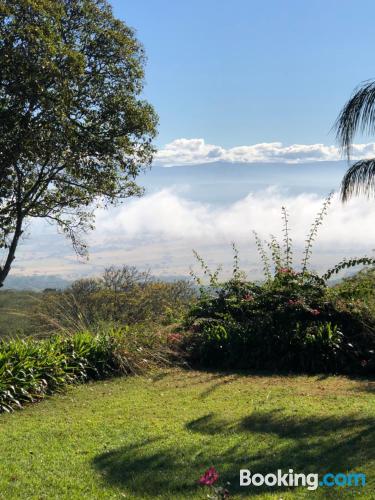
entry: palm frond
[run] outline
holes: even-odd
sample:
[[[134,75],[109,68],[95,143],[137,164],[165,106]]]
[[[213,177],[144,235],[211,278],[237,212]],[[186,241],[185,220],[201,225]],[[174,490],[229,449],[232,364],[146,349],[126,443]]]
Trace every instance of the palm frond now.
[[[341,198],[345,203],[352,195],[365,194],[368,196],[373,193],[375,194],[375,158],[371,159],[363,160],[357,162],[350,167],[343,178],[341,186]]]
[[[345,105],[338,117],[333,127],[336,132],[337,139],[340,145],[346,153],[349,160],[351,146],[353,142],[354,136],[358,131],[365,133],[374,134],[375,130],[375,80],[369,80],[364,82],[356,88],[352,96]]]

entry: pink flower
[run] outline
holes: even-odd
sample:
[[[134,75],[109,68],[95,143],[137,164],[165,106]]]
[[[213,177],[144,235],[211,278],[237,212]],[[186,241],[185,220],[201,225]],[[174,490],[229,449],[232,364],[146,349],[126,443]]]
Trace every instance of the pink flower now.
[[[300,300],[296,299],[289,299],[288,301],[288,305],[294,306],[295,305],[300,305],[302,302]]]
[[[254,298],[253,295],[252,295],[248,293],[249,294],[245,294],[243,298],[243,300],[247,301],[251,301],[255,299]]]
[[[312,315],[316,316],[320,314],[320,311],[317,309],[311,309],[311,311],[310,311]]]
[[[219,478],[219,474],[218,473],[214,467],[210,467],[200,478],[199,480],[199,484],[208,486],[212,486]]]
[[[294,275],[296,274],[294,270],[293,272],[293,269],[286,267],[282,267],[277,270],[278,273],[285,274],[290,274]]]
[[[360,363],[362,367],[366,367],[368,363],[368,361],[364,359],[360,361]]]
[[[177,333],[172,333],[167,336],[167,340],[170,342],[176,343],[181,341],[183,336],[181,334]]]

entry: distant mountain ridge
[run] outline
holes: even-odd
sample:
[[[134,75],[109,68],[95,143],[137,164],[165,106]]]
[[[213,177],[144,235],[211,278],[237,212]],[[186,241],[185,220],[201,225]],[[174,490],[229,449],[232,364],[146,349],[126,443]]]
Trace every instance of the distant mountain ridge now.
[[[332,190],[339,190],[342,178],[348,167],[347,161],[321,161],[310,163],[289,164],[281,163],[240,163],[218,162],[170,167],[154,166],[139,177],[137,182],[146,188],[146,195],[168,188],[180,190],[184,198],[211,203],[232,203],[252,192],[261,191],[272,185],[287,191],[292,195],[303,193],[315,193],[323,196]]]
[[[15,276],[10,275],[5,282],[2,290],[12,289],[15,290],[36,291],[40,291],[47,288],[58,289],[63,289],[69,286],[71,282],[59,276],[44,275],[20,276],[19,275]]]
[[[15,276],[9,276],[3,286],[0,290],[35,291],[42,291],[46,289],[55,289],[62,290],[68,287],[73,282],[58,276],[43,275],[33,276],[22,276],[19,275]],[[164,274],[159,276],[153,276],[153,279],[165,282],[172,282],[178,280],[185,280],[190,278],[186,275],[170,275]],[[81,279],[78,275],[76,279]]]

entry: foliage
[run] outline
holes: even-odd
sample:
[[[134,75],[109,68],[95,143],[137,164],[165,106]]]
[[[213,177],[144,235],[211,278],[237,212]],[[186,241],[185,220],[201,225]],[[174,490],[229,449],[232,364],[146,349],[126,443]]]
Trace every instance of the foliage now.
[[[191,332],[185,339],[185,345],[192,362],[211,367],[314,372],[375,372],[374,354],[375,350],[375,317],[342,309],[328,299],[325,287],[315,275],[280,271],[272,281],[262,285],[231,280],[223,284],[213,296],[202,297],[191,309],[185,324]]]
[[[307,238],[300,272],[292,269],[292,248],[286,208],[282,209],[283,227],[283,241],[281,245],[273,235],[267,244],[270,253],[269,257],[260,238],[256,234],[256,242],[263,264],[266,280],[263,284],[249,281],[238,271],[238,256],[236,252],[232,279],[223,283],[219,282],[217,274],[211,273],[201,257],[199,261],[210,280],[208,288],[201,287],[200,299],[190,308],[185,324],[190,333],[185,338],[184,345],[193,363],[211,367],[280,370],[312,372],[375,372],[375,314],[364,307],[351,308],[347,305],[353,297],[345,297],[343,292],[331,292],[326,282],[330,276],[345,267],[352,267],[360,263],[373,263],[374,259],[367,258],[344,261],[320,276],[308,269],[312,246],[329,204],[329,196],[314,222]],[[374,288],[368,292],[373,296]]]
[[[375,264],[375,259],[367,257],[362,257],[360,258],[344,259],[326,272],[322,277],[325,281],[326,280],[330,279],[334,274],[338,274],[341,270],[350,268],[361,265],[364,266],[369,266]]]
[[[303,253],[302,268],[302,272],[307,272],[308,268],[309,261],[312,253],[312,246],[314,241],[317,236],[319,228],[322,224],[325,217],[327,213],[333,197],[333,192],[331,192],[325,200],[321,209],[317,215],[311,227],[308,235],[306,240],[305,249]],[[288,228],[285,223],[284,228],[287,235],[288,233]]]
[[[335,304],[340,310],[352,312],[365,318],[368,317],[371,322],[371,318],[375,317],[375,268],[373,267],[363,269],[356,274],[346,278],[334,286],[327,289],[327,295]]]
[[[351,97],[341,111],[334,126],[336,130],[338,140],[341,146],[345,151],[349,161],[351,149],[356,132],[367,133],[373,133],[375,125],[374,113],[375,93],[375,81],[370,80],[364,82],[356,89]],[[375,193],[375,158],[370,158],[355,162],[348,170],[345,175],[342,182],[341,191],[343,201],[347,200],[353,195],[365,194],[370,195]]]
[[[0,341],[0,412],[9,412],[16,408],[21,408],[24,404],[37,401],[46,396],[61,390],[70,384],[106,378],[114,375],[139,373],[153,364],[166,361],[166,347],[157,334],[127,328],[109,330],[96,335],[86,332],[77,333],[71,336],[54,336],[46,340],[22,339],[15,339],[7,341]]]
[[[344,278],[342,281],[331,288],[332,292],[338,297],[345,299],[352,299],[359,300],[374,307],[375,305],[375,267],[361,269],[359,272],[351,276]]]
[[[4,254],[4,261],[0,269],[0,286],[4,282],[15,256],[16,248],[29,220],[35,218],[44,218],[58,226],[71,240],[78,254],[86,254],[86,247],[81,234],[92,226],[94,207],[115,203],[118,199],[142,193],[134,181],[140,170],[150,165],[154,149],[151,142],[156,132],[157,117],[152,107],[141,98],[144,74],[144,52],[132,29],[113,16],[111,6],[104,0],[64,0],[26,1],[0,0],[0,11],[0,247]]]
[[[145,323],[169,324],[180,320],[194,297],[195,291],[190,282],[183,280],[168,282],[153,279],[148,272],[140,272],[135,267],[123,266],[119,268],[114,267],[108,268],[101,277],[84,279],[74,282],[70,288],[61,292],[45,292],[35,312],[39,317],[39,323],[44,326],[44,330],[58,330],[74,332],[78,329],[100,327],[104,323],[112,323],[117,325]]]

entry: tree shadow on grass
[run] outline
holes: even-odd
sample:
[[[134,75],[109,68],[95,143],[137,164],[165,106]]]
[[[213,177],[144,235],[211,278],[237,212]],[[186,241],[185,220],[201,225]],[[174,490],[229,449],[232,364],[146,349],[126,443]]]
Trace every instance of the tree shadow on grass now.
[[[315,473],[357,471],[366,473],[366,465],[375,457],[375,427],[373,418],[362,418],[355,415],[341,418],[335,417],[294,417],[275,411],[254,413],[238,421],[228,421],[212,413],[186,424],[186,429],[191,432],[210,436],[214,444],[220,443],[220,452],[209,443],[205,449],[197,438],[196,443],[182,441],[181,447],[172,446],[168,440],[161,439],[141,442],[135,445],[122,447],[97,456],[94,460],[93,465],[109,483],[124,488],[127,492],[150,498],[160,495],[166,498],[188,498],[198,490],[197,480],[204,470],[213,464],[221,474],[223,481],[229,481],[231,492],[246,497],[255,496],[266,491],[276,493],[275,489],[260,487],[251,489],[239,487],[239,468],[247,468],[264,474],[274,473],[279,469],[286,471],[291,467],[296,472]],[[319,490],[320,498],[340,498],[341,494],[346,497],[364,492],[361,488],[345,490],[323,488]],[[268,438],[273,437],[272,443],[260,446],[256,449],[249,449],[246,440],[250,435],[260,443]],[[238,432],[238,441],[233,445],[233,434]],[[284,488],[278,488],[276,492],[281,492]],[[303,490],[304,494],[312,494],[308,491]]]
[[[223,375],[218,375],[213,378],[215,379],[213,380],[218,379],[218,381],[214,383],[200,394],[200,399],[204,399],[208,397],[212,394],[219,388],[234,382],[239,379],[239,375],[235,374],[230,374],[232,375],[221,376]]]
[[[235,431],[242,431],[260,434],[274,434],[282,438],[305,439],[330,437],[335,433],[342,431],[349,435],[351,431],[357,432],[361,429],[371,429],[375,431],[375,419],[370,417],[360,417],[356,415],[341,417],[334,417],[330,416],[322,417],[317,416],[309,417],[298,417],[287,415],[280,410],[275,410],[264,412],[254,412],[238,421],[229,421],[217,416],[213,412],[205,415],[186,424],[186,428],[191,431],[209,435],[222,434]]]

